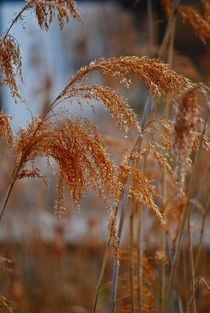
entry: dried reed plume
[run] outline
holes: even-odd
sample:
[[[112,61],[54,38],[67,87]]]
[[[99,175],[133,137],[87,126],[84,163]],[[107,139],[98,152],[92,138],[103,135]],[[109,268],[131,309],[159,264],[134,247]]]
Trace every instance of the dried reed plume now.
[[[198,125],[199,114],[199,110],[197,90],[194,87],[185,93],[178,102],[178,111],[176,117],[175,125],[174,152],[177,157],[177,161],[176,174],[179,184],[181,193],[183,192],[185,177],[186,169],[189,162],[189,158],[192,150],[194,141],[196,137],[196,132]]]
[[[158,206],[155,203],[155,198],[159,197],[158,192],[152,184],[152,182],[137,168],[132,168],[131,171],[132,184],[130,187],[130,194],[137,200],[141,203],[146,206],[154,212],[163,228],[167,231],[167,226],[165,221],[162,215],[159,210]]]
[[[127,131],[130,126],[135,126],[140,132],[140,126],[136,115],[132,109],[129,106],[125,99],[113,90],[111,88],[98,85],[92,85],[88,86],[82,85],[82,86],[71,88],[69,92],[66,93],[67,98],[75,96],[79,99],[81,97],[88,100],[94,100],[103,102],[103,103],[114,119],[118,127],[123,130]]]
[[[73,76],[64,90],[64,94],[68,91],[69,87],[71,87],[73,83],[75,83],[83,79],[88,73],[96,70],[100,72],[104,75],[108,77],[116,78],[122,83],[128,86],[131,84],[131,76],[138,77],[136,78],[143,80],[147,86],[155,96],[166,95],[170,98],[177,97],[177,95],[182,93],[183,91],[191,86],[191,84],[189,80],[173,71],[165,64],[156,59],[151,59],[145,56],[141,57],[133,56],[126,56],[122,57],[107,59],[103,59],[97,60],[82,68]]]
[[[2,76],[2,81],[1,83],[9,86],[11,93],[13,97],[20,97],[20,94],[17,86],[16,77],[19,74],[21,77],[21,64],[22,66],[21,56],[20,52],[19,45],[13,36],[9,35],[6,36],[6,37],[0,40],[0,69]]]
[[[193,28],[195,32],[198,36],[204,43],[208,40],[210,39],[210,7],[209,2],[208,0],[204,0],[203,2],[204,10],[204,16],[201,16],[199,12],[195,7],[188,5],[182,5],[179,7],[179,11],[184,21],[185,22],[189,23]]]
[[[73,120],[69,120],[58,126],[53,123],[48,122],[42,123],[41,119],[35,118],[29,126],[27,130],[20,130],[17,145],[18,164],[21,164],[20,174],[22,179],[24,176],[24,171],[27,167],[27,163],[40,156],[54,159],[57,163],[59,168],[60,176],[57,189],[58,193],[57,197],[56,210],[57,213],[63,210],[63,185],[65,182],[73,201],[74,205],[78,207],[81,196],[86,192],[90,185],[103,197],[107,192],[113,199],[117,195],[119,186],[115,168],[106,152],[101,138],[93,125],[85,119],[80,118]],[[39,171],[34,171],[30,174],[40,178]],[[25,176],[29,176],[28,170]]]
[[[10,148],[11,148],[14,142],[14,137],[12,129],[10,123],[10,117],[3,113],[0,113],[0,138],[6,137],[7,139],[8,144]]]
[[[0,295],[0,308],[1,308],[6,312],[10,313],[14,313],[14,312],[12,308],[11,303],[7,298],[2,295]]]
[[[33,9],[39,25],[42,29],[48,30],[50,25],[52,22],[54,17],[56,16],[61,30],[64,27],[65,23],[68,23],[71,16],[80,22],[82,22],[82,19],[78,11],[75,1],[71,0],[65,0],[49,1],[29,0],[26,5],[26,9]]]
[[[116,261],[119,261],[120,257],[120,252],[119,241],[118,232],[117,228],[116,217],[113,212],[111,208],[110,211],[109,218],[109,222],[108,226],[110,239]]]

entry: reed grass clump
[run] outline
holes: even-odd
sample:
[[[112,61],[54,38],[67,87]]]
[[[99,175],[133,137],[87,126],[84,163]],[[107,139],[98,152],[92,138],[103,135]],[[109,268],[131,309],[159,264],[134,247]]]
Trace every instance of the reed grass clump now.
[[[180,300],[181,311],[193,309],[197,313],[195,294],[198,287],[196,282],[201,281],[197,276],[197,270],[209,200],[209,191],[206,187],[207,176],[201,178],[196,172],[204,153],[203,147],[209,150],[208,135],[209,107],[209,87],[200,83],[195,83],[172,69],[176,16],[178,11],[185,21],[191,24],[200,38],[204,41],[209,39],[209,24],[210,8],[209,1],[203,0],[203,17],[195,8],[182,5],[177,1],[161,1],[169,21],[160,54],[169,64],[159,59],[146,56],[126,56],[97,59],[82,67],[71,76],[62,90],[37,116],[33,116],[26,128],[20,128],[17,134],[13,133],[9,117],[2,111],[0,115],[0,138],[5,140],[9,149],[13,152],[13,164],[9,186],[3,200],[0,215],[1,221],[6,211],[13,190],[18,180],[26,178],[38,178],[49,184],[37,160],[44,158],[49,162],[56,163],[57,186],[55,192],[55,213],[58,218],[65,213],[67,191],[70,196],[73,206],[79,209],[81,200],[91,187],[100,198],[108,211],[108,228],[109,234],[94,299],[92,312],[96,313],[101,289],[109,256],[113,256],[111,303],[110,312],[149,313],[155,312],[168,313],[177,308],[176,297]],[[39,1],[29,0],[23,7],[14,19],[0,42],[0,68],[4,84],[8,86],[13,97],[23,100],[17,82],[17,75],[21,76],[22,59],[19,44],[10,33],[14,24],[23,18],[26,11],[31,10],[35,15],[40,28],[47,31],[53,20],[57,19],[61,31],[72,16],[76,21],[83,22],[74,0]],[[112,117],[116,125],[126,136],[132,132],[132,142],[120,158],[119,164],[113,161],[106,146],[105,141],[96,124],[80,114],[71,114],[72,103],[95,108],[100,101]],[[129,88],[134,80],[142,80],[148,91],[148,98],[146,102],[142,120],[138,117],[125,98],[110,87],[90,82],[91,72],[98,72],[102,76],[118,81],[124,87]],[[202,215],[202,224],[199,235],[199,248],[194,252],[191,219],[197,207]],[[5,296],[0,296],[0,303],[8,312],[12,312]],[[187,256],[181,257],[186,248],[183,243],[184,234],[189,247]],[[204,184],[203,190],[196,186],[196,176]],[[178,279],[177,268],[185,275],[185,281]],[[182,284],[189,289],[188,293],[182,293],[181,288]],[[149,19],[151,23],[151,2],[148,1]],[[68,115],[63,113],[63,106],[67,107]]]

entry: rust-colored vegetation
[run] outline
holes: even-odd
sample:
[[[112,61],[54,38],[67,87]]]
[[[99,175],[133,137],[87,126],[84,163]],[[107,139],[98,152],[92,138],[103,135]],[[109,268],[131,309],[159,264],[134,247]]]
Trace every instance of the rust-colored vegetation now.
[[[80,313],[91,312],[132,313],[207,312],[210,308],[208,303],[210,275],[206,267],[209,261],[209,242],[206,238],[205,226],[209,221],[209,109],[209,88],[204,82],[198,83],[173,70],[174,36],[177,12],[181,15],[185,23],[189,23],[202,41],[207,42],[210,36],[210,1],[202,0],[203,15],[192,6],[180,5],[180,1],[161,1],[168,19],[168,25],[161,49],[161,57],[168,60],[168,65],[160,59],[158,54],[153,58],[146,56],[119,56],[95,60],[79,68],[69,79],[55,99],[46,102],[40,113],[32,117],[27,126],[14,133],[10,118],[2,108],[0,115],[0,130],[2,169],[1,178],[9,187],[1,186],[0,234],[2,239],[0,265],[0,274],[7,283],[0,283],[0,308],[3,312]],[[75,2],[71,0],[40,1],[30,0],[23,7],[14,19],[0,41],[0,61],[1,83],[9,88],[13,99],[24,102],[18,83],[18,76],[22,77],[22,61],[20,45],[10,32],[14,24],[24,17],[24,13],[29,10],[33,12],[41,29],[47,32],[55,18],[61,31],[71,18],[84,23]],[[47,186],[55,178],[54,203],[46,204],[44,196],[38,200],[41,207],[53,208],[58,221],[53,231],[55,239],[44,242],[40,229],[25,223],[24,228],[32,228],[33,238],[17,242],[13,240],[4,240],[4,221],[14,201],[16,207],[21,202],[21,215],[26,214],[28,204],[23,196],[29,180],[42,179]],[[65,241],[67,230],[60,220],[71,212],[70,206],[80,209],[83,199],[87,200],[86,209],[94,212],[93,207],[105,207],[100,219],[91,217],[88,223],[86,242],[76,242],[69,246]],[[89,106],[95,110],[100,102],[110,114],[116,127],[123,135],[120,139],[112,133],[105,136],[98,125],[82,113],[70,114],[74,102],[85,110]],[[141,81],[147,90],[148,97],[140,117],[129,104],[128,100],[112,87],[112,80],[121,87],[132,88],[132,84]],[[98,238],[102,234],[104,217],[108,222],[108,233],[103,256],[104,241],[99,243],[95,230],[99,226]],[[91,76],[94,72],[106,78],[109,84],[91,82]],[[149,27],[152,27],[150,6],[148,6]],[[48,174],[43,166],[43,159],[49,166]],[[90,199],[93,192],[97,197],[97,203]],[[112,158],[112,149],[117,153],[117,158]],[[11,263],[10,255],[15,261]],[[112,283],[105,283],[105,279]]]

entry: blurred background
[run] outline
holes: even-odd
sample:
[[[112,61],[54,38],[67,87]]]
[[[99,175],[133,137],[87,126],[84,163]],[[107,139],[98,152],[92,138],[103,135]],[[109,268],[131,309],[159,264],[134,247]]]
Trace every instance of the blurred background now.
[[[50,180],[49,189],[40,181],[26,179],[17,183],[0,228],[0,268],[1,272],[0,289],[14,304],[14,310],[18,313],[85,313],[90,312],[105,245],[108,237],[107,223],[109,214],[91,189],[81,202],[81,212],[76,211],[72,206],[70,197],[66,202],[67,210],[62,218],[58,219],[54,216],[54,209],[56,178],[50,174],[47,165],[40,160],[40,165]],[[40,112],[64,87],[69,77],[82,66],[96,59],[125,55],[150,56],[157,56],[166,25],[167,19],[159,1],[152,0],[152,30],[148,22],[148,1],[135,0],[91,1],[78,1],[79,10],[84,20],[84,25],[72,19],[60,33],[57,22],[53,22],[48,32],[40,30],[33,13],[29,11],[24,13],[24,18],[12,28],[12,33],[20,44],[23,60],[23,82],[18,82],[26,103],[15,102],[6,87],[0,87],[0,105],[12,118],[13,129],[17,133],[20,127],[25,127],[34,115]],[[173,68],[193,80],[208,83],[210,76],[210,44],[204,45],[194,34],[190,26],[183,24],[180,16],[177,22]],[[119,161],[121,154],[133,144],[119,132],[113,122],[99,102],[94,115],[90,108],[85,107],[82,114],[87,115],[96,122],[108,145],[108,149],[114,160]],[[138,81],[133,83],[129,90],[122,89],[118,84],[95,74],[90,80],[107,84],[125,95],[133,109],[141,116],[148,92],[144,84]],[[22,5],[23,1],[4,1],[0,0],[0,31],[2,35]],[[9,183],[12,158],[1,143],[1,153],[0,192],[2,200]],[[103,285],[99,313],[108,312],[110,287],[110,265],[107,269],[107,282]],[[71,107],[65,109],[76,114],[81,111],[76,101]],[[210,244],[207,239],[210,234],[210,230],[205,231],[206,244]],[[199,6],[199,1],[183,1],[183,3],[192,3]],[[154,227],[152,222],[147,224],[148,230]]]

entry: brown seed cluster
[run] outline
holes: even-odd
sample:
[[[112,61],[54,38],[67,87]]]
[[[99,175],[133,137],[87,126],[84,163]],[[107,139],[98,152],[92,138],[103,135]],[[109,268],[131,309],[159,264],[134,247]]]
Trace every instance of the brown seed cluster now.
[[[188,5],[184,5],[180,6],[179,11],[184,21],[190,24],[198,36],[204,43],[208,40],[210,39],[210,6],[209,1],[204,0],[203,2],[204,10],[204,16],[202,16],[196,8],[192,6]]]
[[[54,159],[58,165],[60,174],[60,178],[58,184],[58,193],[57,198],[56,211],[59,211],[59,206],[63,208],[63,203],[62,184],[65,183],[75,206],[79,207],[80,198],[87,190],[90,185],[102,196],[108,195],[114,199],[118,193],[119,185],[115,168],[106,152],[101,138],[95,128],[95,126],[85,119],[80,118],[73,120],[69,120],[57,126],[53,123],[44,123],[37,118],[32,121],[27,130],[21,130],[19,133],[19,138],[17,142],[17,154],[19,157],[18,165],[19,163],[23,169],[27,167],[27,163],[39,156],[50,157]]]
[[[21,77],[21,67],[22,63],[21,60],[21,56],[19,46],[17,42],[13,36],[9,35],[5,38],[0,40],[0,69],[2,76],[2,83],[8,85],[11,91],[12,96],[16,97],[20,97],[19,91],[17,86],[16,77],[19,74]]]
[[[178,108],[177,106],[178,111],[176,116],[175,125],[174,151],[177,158],[177,163],[176,174],[180,187],[180,191],[183,192],[185,176],[186,170],[191,152],[193,147],[193,143],[196,137],[196,132],[198,124],[199,114],[198,96],[195,88],[194,88],[187,91],[181,98],[178,103]]]
[[[98,85],[93,85],[87,86],[84,85],[72,88],[67,92],[66,96],[71,97],[75,96],[79,99],[80,97],[84,99],[90,100],[95,101],[99,101],[103,103],[107,109],[111,114],[119,128],[127,131],[129,127],[133,126],[140,131],[140,127],[137,116],[134,112],[129,106],[125,99],[116,92],[110,88]]]
[[[71,79],[64,90],[64,94],[73,84],[83,79],[89,73],[96,70],[108,77],[112,77],[117,79],[128,87],[131,83],[131,77],[133,76],[144,81],[147,86],[155,96],[167,95],[170,98],[177,97],[177,95],[182,93],[185,89],[190,87],[191,85],[190,81],[181,75],[172,70],[165,64],[156,59],[151,59],[145,56],[141,57],[133,56],[126,56],[117,58],[103,59],[97,60],[84,67],[81,68]]]
[[[131,174],[132,184],[130,187],[130,194],[137,200],[141,203],[146,206],[154,212],[158,219],[162,227],[167,231],[167,226],[165,221],[161,213],[160,212],[158,207],[155,202],[155,198],[159,197],[158,192],[152,184],[150,180],[137,168],[133,168],[132,170],[131,168]]]
[[[109,229],[109,234],[111,241],[112,246],[114,253],[114,254],[116,261],[119,261],[120,257],[120,253],[119,240],[117,228],[116,217],[111,209],[110,209],[108,229]]]
[[[82,22],[82,19],[78,12],[78,10],[75,1],[71,0],[60,0],[54,1],[38,0],[30,0],[27,4],[27,9],[33,9],[39,25],[42,29],[48,30],[50,25],[53,21],[53,17],[57,17],[59,24],[61,30],[64,26],[66,22],[67,24],[71,16],[81,22]]]
[[[12,306],[11,300],[10,302],[6,297],[5,297],[2,295],[0,295],[0,308],[1,308],[6,312],[10,313],[14,313]]]
[[[50,25],[53,21],[53,17],[57,17],[59,24],[61,30],[64,26],[64,24],[68,22],[71,16],[81,22],[82,19],[78,12],[76,4],[73,0],[60,0],[54,1],[38,0],[29,0],[25,5],[20,11],[14,19],[11,24],[3,38],[0,41],[0,70],[3,78],[2,83],[6,85],[10,88],[12,96],[16,98],[21,98],[20,92],[19,92],[16,79],[17,74],[21,76],[21,68],[22,64],[21,59],[21,55],[19,45],[15,38],[9,33],[14,24],[20,20],[24,12],[29,9],[33,9],[39,25],[43,29],[48,30]]]
[[[0,138],[6,137],[8,142],[9,147],[11,148],[14,142],[14,137],[12,129],[10,123],[10,117],[3,113],[0,113]]]

